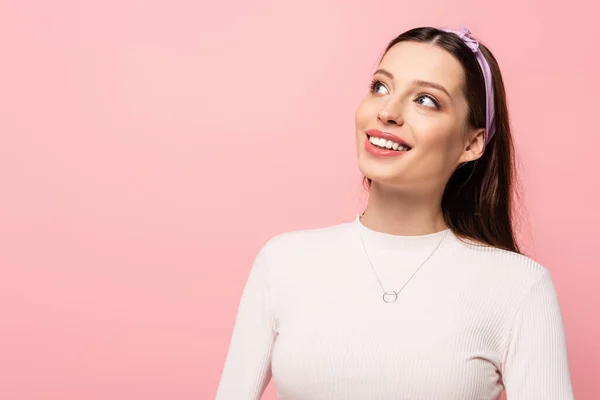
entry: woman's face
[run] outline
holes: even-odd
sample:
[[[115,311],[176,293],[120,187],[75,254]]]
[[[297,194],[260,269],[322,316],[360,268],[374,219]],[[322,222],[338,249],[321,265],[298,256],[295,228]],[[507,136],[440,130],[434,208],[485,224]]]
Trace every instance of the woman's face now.
[[[386,53],[373,77],[371,89],[359,106],[355,114],[357,151],[359,170],[367,177],[378,183],[397,188],[421,192],[442,191],[452,173],[460,163],[473,160],[481,156],[484,146],[484,129],[470,129],[467,125],[468,104],[463,93],[464,75],[461,64],[449,53],[436,45],[407,41],[398,43]]]

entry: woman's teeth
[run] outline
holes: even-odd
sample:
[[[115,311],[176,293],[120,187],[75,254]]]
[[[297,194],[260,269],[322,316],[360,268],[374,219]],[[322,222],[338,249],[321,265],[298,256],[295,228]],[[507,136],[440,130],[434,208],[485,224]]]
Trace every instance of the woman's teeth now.
[[[407,151],[411,149],[408,147],[392,141],[381,138],[377,138],[372,136],[369,137],[369,142],[378,147],[386,149],[392,149],[398,151]]]

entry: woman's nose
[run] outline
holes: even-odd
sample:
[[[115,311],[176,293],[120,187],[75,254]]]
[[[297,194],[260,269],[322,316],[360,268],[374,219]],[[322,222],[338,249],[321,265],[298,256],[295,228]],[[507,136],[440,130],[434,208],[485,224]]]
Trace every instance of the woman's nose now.
[[[388,106],[383,106],[378,115],[379,120],[384,124],[393,123],[399,125],[403,125],[403,119],[400,112],[397,106],[395,110],[391,110]]]

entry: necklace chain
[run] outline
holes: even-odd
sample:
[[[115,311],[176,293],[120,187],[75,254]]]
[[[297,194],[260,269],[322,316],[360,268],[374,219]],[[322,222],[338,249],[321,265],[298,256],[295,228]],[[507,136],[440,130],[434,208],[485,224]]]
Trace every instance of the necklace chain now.
[[[359,232],[359,236],[366,256],[372,271],[378,282],[383,292],[383,301],[387,303],[395,302],[398,298],[398,294],[402,291],[426,262],[427,262],[440,246],[449,231],[449,228],[444,234],[441,239],[433,250],[426,258],[417,268],[400,289],[396,291],[387,291],[384,287],[381,281],[377,275],[375,271],[374,267],[365,245],[361,232]]]

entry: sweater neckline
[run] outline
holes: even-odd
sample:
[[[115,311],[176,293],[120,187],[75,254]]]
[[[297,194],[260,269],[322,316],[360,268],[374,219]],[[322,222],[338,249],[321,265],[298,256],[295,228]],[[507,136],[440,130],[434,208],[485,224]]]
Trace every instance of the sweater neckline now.
[[[361,236],[367,248],[375,248],[387,250],[418,251],[432,251],[445,236],[451,236],[450,228],[429,234],[421,235],[396,235],[373,230],[365,226],[360,219],[361,215],[359,212],[356,216],[352,224],[357,234]]]

